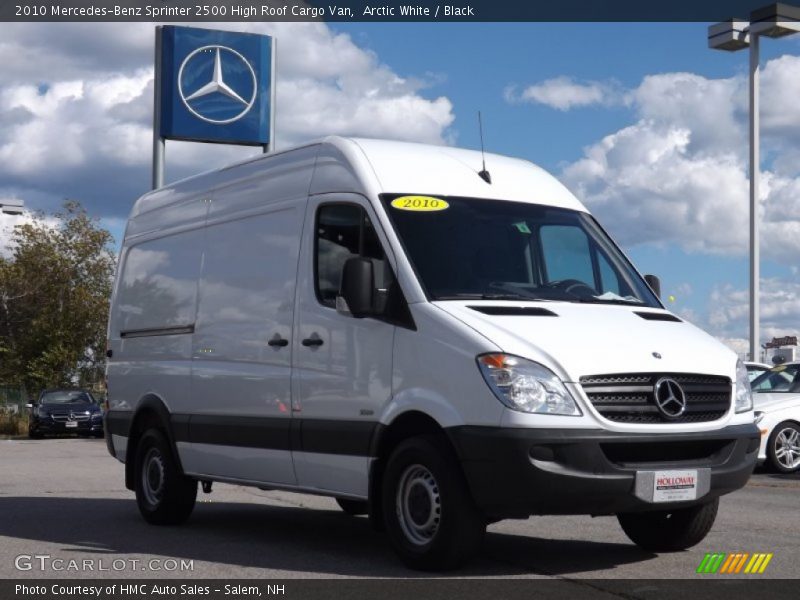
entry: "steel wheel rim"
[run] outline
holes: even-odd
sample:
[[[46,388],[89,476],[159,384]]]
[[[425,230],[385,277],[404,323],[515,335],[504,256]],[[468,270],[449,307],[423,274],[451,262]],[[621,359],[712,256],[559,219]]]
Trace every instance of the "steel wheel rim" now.
[[[786,427],[778,432],[775,439],[774,448],[775,456],[780,465],[785,468],[794,470],[800,467],[800,431],[790,427]]]
[[[163,496],[165,479],[165,463],[160,451],[156,448],[151,448],[146,454],[141,475],[142,479],[142,489],[147,502],[153,506],[157,506],[160,503]]]
[[[441,519],[441,499],[439,491],[439,486],[431,472],[425,467],[417,463],[406,468],[401,477],[396,496],[396,508],[398,520],[402,531],[408,541],[418,546],[423,546],[431,542],[437,533]]]

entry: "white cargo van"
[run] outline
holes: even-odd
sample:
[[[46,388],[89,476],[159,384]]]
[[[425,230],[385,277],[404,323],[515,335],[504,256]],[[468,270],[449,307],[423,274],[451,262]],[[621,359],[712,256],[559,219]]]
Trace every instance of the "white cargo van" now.
[[[561,514],[615,515],[632,542],[652,551],[682,550],[701,541],[713,525],[720,496],[744,486],[755,464],[759,443],[746,370],[734,354],[708,335],[664,309],[657,296],[655,277],[647,284],[583,205],[554,178],[526,161],[488,154],[483,176],[480,152],[375,140],[332,138],[194,177],[147,194],[136,202],[127,225],[113,296],[109,330],[107,441],[110,453],[125,464],[125,480],[147,522],[173,525],[190,517],[200,481],[206,491],[214,481],[332,496],[347,513],[364,514],[385,531],[402,560],[413,568],[440,569],[456,566],[477,551],[487,523],[506,518]]]

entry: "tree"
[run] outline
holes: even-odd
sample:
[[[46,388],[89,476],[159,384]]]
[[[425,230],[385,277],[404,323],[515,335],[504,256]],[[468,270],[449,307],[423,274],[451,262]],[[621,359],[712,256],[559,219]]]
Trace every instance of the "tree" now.
[[[46,221],[44,214],[34,215],[33,221],[15,226],[12,235],[9,258],[0,257],[0,383],[23,386],[32,394],[45,387],[76,385],[89,386],[101,381],[105,362],[106,327],[115,261],[111,234],[90,217],[78,202],[66,201],[61,212],[54,215],[55,223]]]

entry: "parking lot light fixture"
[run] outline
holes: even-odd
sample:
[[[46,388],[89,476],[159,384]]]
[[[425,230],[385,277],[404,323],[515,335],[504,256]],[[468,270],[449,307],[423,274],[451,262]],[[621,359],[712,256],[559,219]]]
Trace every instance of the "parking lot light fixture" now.
[[[756,361],[760,360],[759,289],[760,283],[759,228],[758,204],[760,183],[760,146],[759,101],[760,63],[759,49],[761,36],[776,38],[783,37],[800,31],[800,7],[778,4],[772,4],[751,12],[749,21],[734,18],[708,27],[708,44],[710,48],[727,51],[736,51],[749,48],[749,162],[750,184],[750,318],[750,360]]]
[[[788,36],[800,31],[800,7],[777,3],[769,5],[753,11],[750,16],[750,30],[751,34],[776,38]]]
[[[710,48],[729,51],[737,51],[748,47],[749,43],[749,21],[737,18],[733,18],[713,25],[708,28],[708,44]]]

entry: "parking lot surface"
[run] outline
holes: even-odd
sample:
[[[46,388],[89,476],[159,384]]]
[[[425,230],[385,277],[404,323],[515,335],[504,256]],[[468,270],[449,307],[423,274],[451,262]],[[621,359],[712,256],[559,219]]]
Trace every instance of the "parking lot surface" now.
[[[210,495],[200,493],[194,514],[186,526],[156,527],[146,524],[138,514],[133,494],[124,488],[122,464],[109,457],[102,439],[64,439],[0,440],[0,578],[144,577],[157,578],[282,578],[415,577],[427,575],[406,570],[393,555],[382,533],[373,531],[365,517],[348,517],[332,499],[218,484]],[[796,578],[800,541],[800,477],[757,472],[745,489],[723,498],[716,525],[704,542],[687,552],[656,555],[638,549],[627,540],[614,518],[568,517],[538,517],[490,525],[482,553],[476,561],[447,577],[560,578],[630,578],[634,579],[712,577],[695,573],[706,552],[762,552],[775,554],[762,577]]]

